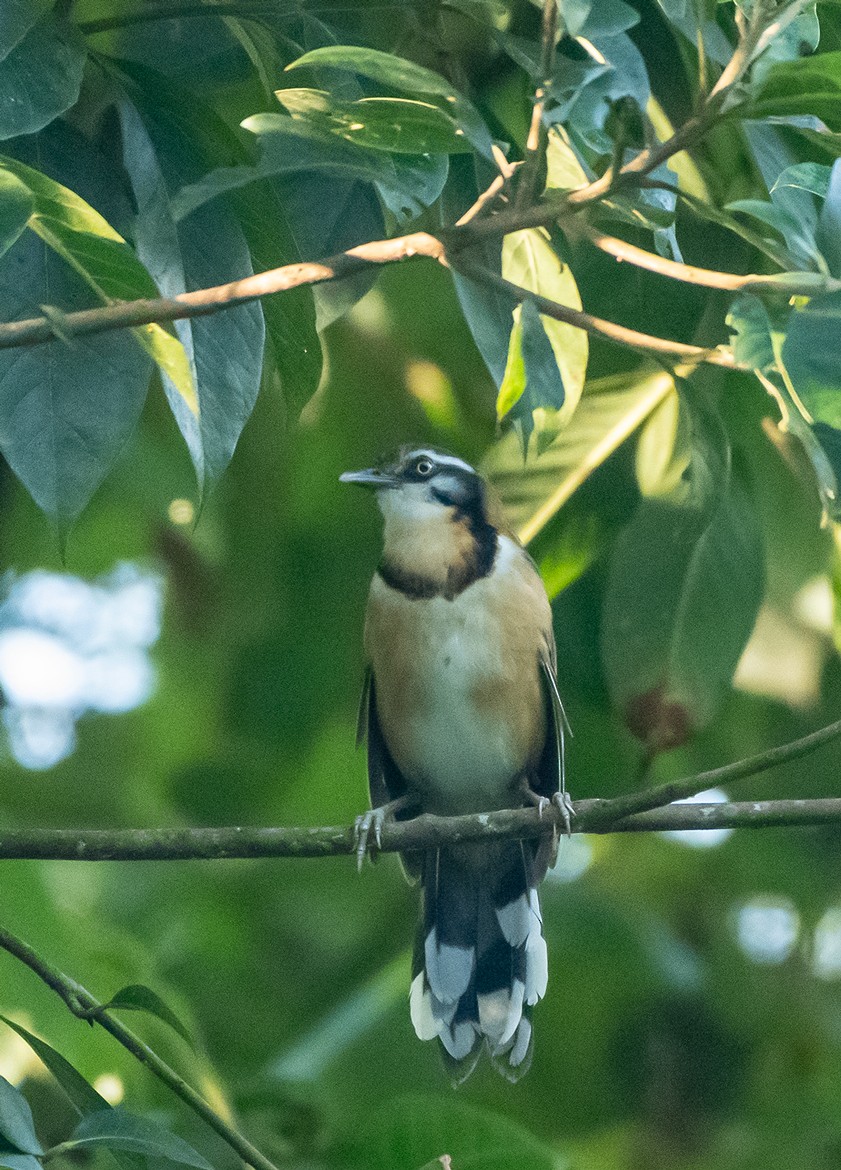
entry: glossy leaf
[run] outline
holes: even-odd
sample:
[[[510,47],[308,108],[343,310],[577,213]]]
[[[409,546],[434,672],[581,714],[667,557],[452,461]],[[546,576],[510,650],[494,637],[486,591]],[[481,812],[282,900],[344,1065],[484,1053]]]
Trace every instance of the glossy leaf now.
[[[174,201],[175,218],[182,219],[220,195],[246,187],[261,179],[296,175],[302,172],[322,172],[346,181],[359,181],[376,184],[405,202],[415,215],[439,196],[447,171],[439,159],[417,155],[398,155],[393,158],[383,151],[360,146],[308,122],[280,114],[267,113],[255,115],[245,120],[242,126],[257,136],[261,154],[257,165],[219,168],[183,188]]]
[[[782,172],[769,191],[772,195],[778,189],[789,187],[808,191],[823,198],[828,193],[831,168],[824,165],[812,163],[793,164]]]
[[[531,433],[535,431],[538,454],[542,453],[553,441],[558,431],[558,415],[565,402],[564,384],[558,366],[556,357],[539,312],[533,302],[526,301],[514,311],[514,323],[509,344],[509,355],[505,373],[497,402],[497,412],[500,419],[506,418],[520,424],[524,450],[527,451]]]
[[[584,331],[549,317],[537,315],[553,354],[562,389],[562,398],[551,371],[545,374],[549,353],[541,343],[541,335],[533,321],[526,337],[533,379],[542,388],[535,393],[545,393],[551,400],[527,405],[524,415],[530,415],[539,432],[538,445],[542,450],[568,421],[577,406],[585,382],[588,354],[588,339]],[[502,251],[502,274],[510,281],[568,307],[581,309],[581,302],[574,276],[570,268],[559,260],[545,233],[539,229],[527,229],[506,235]],[[510,382],[500,390],[499,415],[511,410],[515,384]],[[535,410],[547,408],[555,413],[535,417]],[[526,422],[526,439],[531,430]]]
[[[287,112],[295,118],[306,120],[359,145],[392,153],[422,154],[431,153],[464,153],[471,149],[457,123],[439,106],[414,100],[387,98],[365,98],[352,102],[340,102],[323,90],[303,89],[276,90],[276,96]]]
[[[144,93],[138,93],[140,120],[134,125],[126,160],[136,190],[147,192],[138,222],[138,235],[147,263],[171,294],[185,287],[211,287],[253,274],[253,269],[243,233],[228,207],[219,202],[200,210],[177,226],[177,250],[170,225],[159,238],[157,226],[166,224],[169,208],[166,196],[203,167],[198,151],[200,142],[190,110],[179,111],[170,92],[164,89],[155,108]],[[190,411],[180,397],[168,391],[167,398],[194,464],[200,492],[212,485],[228,465],[244,425],[252,411],[259,387],[265,332],[260,304],[246,304],[209,318],[194,318],[181,333],[191,343],[199,407],[198,413]],[[143,159],[152,158],[148,168]]]
[[[0,352],[0,450],[41,509],[66,533],[110,468],[137,423],[146,396],[151,368],[150,360],[129,332],[123,332],[76,339],[72,345],[61,344]],[[102,302],[64,260],[31,231],[25,231],[0,264],[0,315],[6,320],[37,315],[40,307],[53,297],[67,308],[95,308]]]
[[[30,1106],[18,1089],[13,1086],[4,1078],[0,1076],[0,1138],[4,1139],[15,1150],[24,1154],[41,1155],[43,1150],[35,1133]]]
[[[165,1159],[178,1164],[196,1167],[200,1170],[212,1170],[206,1159],[182,1139],[150,1120],[134,1116],[115,1107],[85,1116],[76,1128],[71,1138],[62,1145],[65,1150],[87,1150],[106,1149],[110,1151],[121,1151],[155,1159]]]
[[[622,443],[628,439],[664,398],[673,393],[674,383],[670,375],[662,371],[647,370],[589,382],[575,414],[548,451],[539,458],[531,457],[524,463],[516,436],[511,433],[491,448],[482,466],[502,501],[509,523],[516,529],[521,540],[528,543],[546,527],[578,488]]]
[[[194,1047],[194,1042],[187,1028],[156,992],[142,984],[132,984],[123,988],[114,995],[105,1006],[110,1009],[142,1011],[152,1015],[170,1026],[189,1046]]]
[[[10,172],[0,169],[0,258],[13,245],[25,228],[34,208],[34,199],[28,187],[16,176]]]
[[[308,52],[287,66],[287,71],[303,67],[335,69],[354,73],[384,86],[401,91],[406,91],[416,97],[422,95],[436,97],[443,101],[463,132],[466,139],[482,154],[491,159],[492,141],[488,130],[474,106],[442,76],[412,62],[388,53],[360,47],[335,45],[322,47]]]
[[[36,132],[70,108],[78,100],[86,58],[85,43],[79,35],[67,22],[58,20],[48,13],[28,30],[24,36],[5,56],[0,55],[0,140]]]
[[[131,248],[101,215],[72,191],[39,172],[12,159],[0,157],[0,167],[11,173],[28,187],[34,200],[34,208],[28,227],[71,266],[103,302],[120,299],[126,300],[158,296],[158,288]],[[196,409],[195,391],[183,348],[175,337],[156,323],[132,329],[132,336],[173,382],[189,408]]]

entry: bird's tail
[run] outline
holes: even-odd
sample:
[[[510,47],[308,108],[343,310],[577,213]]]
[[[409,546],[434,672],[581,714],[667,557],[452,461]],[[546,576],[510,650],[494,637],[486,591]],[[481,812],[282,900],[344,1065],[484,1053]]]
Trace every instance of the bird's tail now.
[[[547,954],[536,887],[534,846],[516,841],[464,846],[427,852],[422,865],[423,911],[416,943],[410,1001],[412,1023],[421,1040],[439,1037],[445,1062],[456,1084],[466,1079],[474,1069],[484,1041],[496,1069],[512,1082],[518,1080],[529,1068],[532,1051],[531,1007],[544,995],[547,982]]]

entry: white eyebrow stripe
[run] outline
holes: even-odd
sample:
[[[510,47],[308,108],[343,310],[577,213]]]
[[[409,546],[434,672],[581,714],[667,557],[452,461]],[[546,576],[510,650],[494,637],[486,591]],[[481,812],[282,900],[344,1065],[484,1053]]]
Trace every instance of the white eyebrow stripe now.
[[[430,449],[417,449],[410,453],[409,458],[414,459],[425,455],[439,466],[446,467],[454,467],[471,473],[476,475],[475,469],[464,461],[456,457],[445,455]]]

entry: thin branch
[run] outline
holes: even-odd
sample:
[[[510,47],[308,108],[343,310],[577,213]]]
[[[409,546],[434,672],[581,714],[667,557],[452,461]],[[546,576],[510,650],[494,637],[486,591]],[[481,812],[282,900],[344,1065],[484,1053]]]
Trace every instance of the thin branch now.
[[[0,832],[0,860],[135,861],[210,860],[257,858],[313,858],[354,854],[357,847],[353,826],[292,827],[230,827],[94,830],[60,829],[7,830]],[[723,786],[804,757],[841,736],[841,719],[798,740],[769,749],[761,754],[660,786],[611,799],[582,800],[576,803],[573,832],[626,832],[715,827],[730,824],[747,827],[841,823],[841,798],[726,804],[672,804],[710,788]],[[381,850],[389,852],[431,849],[463,841],[510,837],[531,838],[552,830],[556,814],[539,815],[535,809],[511,809],[456,817],[423,816],[383,826]]]
[[[542,314],[564,322],[610,342],[631,348],[638,352],[693,364],[705,363],[739,369],[731,352],[723,349],[707,348],[673,341],[640,332],[558,303],[511,282],[489,269],[476,263],[452,259],[452,266],[461,274],[482,283],[498,288],[519,302],[532,300]]]
[[[388,240],[373,241],[320,261],[287,265],[222,285],[181,294],[176,297],[119,302],[101,308],[62,314],[61,325],[62,339],[122,328],[205,315],[246,303],[267,295],[306,285],[313,285],[351,275],[374,264],[388,264],[419,256],[426,256],[444,262],[444,247],[440,240],[423,231]],[[55,323],[45,316],[0,325],[0,349],[39,344],[56,340]]]
[[[623,817],[668,805],[672,802],[685,799],[710,788],[731,784],[748,776],[762,772],[807,755],[828,743],[841,737],[841,719],[798,740],[769,749],[761,754],[680,780],[646,790],[631,793],[604,803],[604,809],[609,817]]]
[[[222,827],[96,830],[72,829],[7,830],[0,834],[0,860],[52,860],[94,862],[151,862],[289,858],[303,859],[348,856],[356,852],[354,826]],[[752,802],[669,804],[626,815],[622,811],[623,798],[575,801],[572,833],[616,833],[723,827],[761,828],[773,825],[817,825],[830,822],[841,824],[841,798]],[[556,825],[554,813],[546,812],[542,818],[535,809],[525,808],[449,817],[425,814],[404,822],[387,823],[383,828],[380,852],[400,852],[435,849],[465,842],[513,838],[530,839],[550,832]],[[705,776],[693,777],[692,794],[705,789],[711,783]]]
[[[542,18],[540,72],[535,92],[531,119],[521,174],[515,200],[515,209],[521,209],[532,204],[536,195],[540,172],[545,156],[547,133],[543,122],[546,100],[553,78],[559,12],[557,0],[543,0],[543,13]]]
[[[671,279],[704,287],[728,291],[769,292],[786,296],[810,296],[841,291],[841,280],[810,272],[787,272],[771,275],[748,274],[740,275],[701,268],[677,262],[647,251],[621,239],[605,235],[595,229],[586,228],[583,233],[597,248],[619,261]]]
[[[26,943],[5,929],[0,928],[0,947],[22,962],[59,996],[76,1018],[101,1025],[128,1051],[203,1119],[246,1163],[258,1170],[277,1170],[274,1164],[259,1151],[241,1134],[221,1118],[199,1094],[146,1044],[109,1011],[106,1007],[81,985],[49,964]]]

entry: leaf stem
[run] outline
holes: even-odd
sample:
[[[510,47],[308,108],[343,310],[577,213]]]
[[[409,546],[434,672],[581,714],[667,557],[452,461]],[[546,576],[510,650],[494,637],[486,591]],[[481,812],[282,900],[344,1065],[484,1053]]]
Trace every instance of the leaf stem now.
[[[543,121],[547,96],[552,85],[559,15],[558,0],[543,0],[543,11],[542,15],[540,72],[535,92],[529,131],[527,138],[523,164],[515,198],[515,208],[519,210],[528,206],[534,201],[546,152],[547,134]]]
[[[277,1170],[273,1163],[262,1154],[241,1134],[221,1118],[197,1092],[132,1031],[108,1011],[106,1007],[82,986],[52,966],[25,942],[0,926],[0,947],[24,964],[61,998],[72,1014],[81,1019],[98,1024],[111,1034],[117,1041],[203,1119],[245,1162],[256,1170]]]

